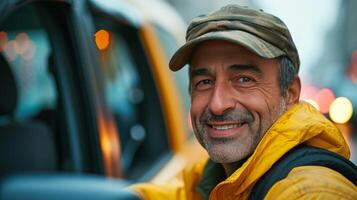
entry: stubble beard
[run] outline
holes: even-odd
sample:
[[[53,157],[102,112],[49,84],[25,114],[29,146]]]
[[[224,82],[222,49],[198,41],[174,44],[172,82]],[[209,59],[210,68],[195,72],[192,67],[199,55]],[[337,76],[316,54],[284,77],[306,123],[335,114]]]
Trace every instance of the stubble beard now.
[[[221,163],[233,163],[243,159],[252,154],[256,148],[263,137],[269,129],[274,122],[287,110],[287,105],[284,99],[280,101],[280,102],[275,116],[272,123],[263,130],[261,126],[259,126],[255,134],[248,135],[244,138],[238,144],[231,138],[209,138],[207,132],[206,125],[198,117],[195,121],[196,127],[195,134],[197,138],[201,144],[207,151],[210,157],[214,162]],[[251,123],[247,123],[250,134],[255,132],[249,125]],[[217,152],[217,148],[219,149]]]
[[[237,110],[232,112],[229,114],[225,114],[221,116],[214,116],[207,111],[199,118],[196,118],[195,121],[196,128],[195,133],[197,138],[201,144],[207,151],[210,157],[214,162],[221,163],[230,163],[242,159],[248,155],[252,148],[254,148],[258,142],[258,135],[255,134],[254,137],[241,138],[244,139],[237,144],[237,140],[233,138],[210,138],[207,132],[207,128],[206,121],[221,121],[219,122],[227,121],[242,121],[247,122],[246,126],[254,121],[254,117],[249,111],[243,110]],[[250,128],[249,126],[244,128]]]

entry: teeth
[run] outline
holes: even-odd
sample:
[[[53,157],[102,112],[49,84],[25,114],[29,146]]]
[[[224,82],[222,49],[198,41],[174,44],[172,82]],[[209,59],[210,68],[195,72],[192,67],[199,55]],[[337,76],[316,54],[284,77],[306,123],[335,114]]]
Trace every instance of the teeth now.
[[[212,125],[212,128],[219,130],[225,130],[235,128],[237,128],[243,125],[241,124],[232,124],[228,125]]]

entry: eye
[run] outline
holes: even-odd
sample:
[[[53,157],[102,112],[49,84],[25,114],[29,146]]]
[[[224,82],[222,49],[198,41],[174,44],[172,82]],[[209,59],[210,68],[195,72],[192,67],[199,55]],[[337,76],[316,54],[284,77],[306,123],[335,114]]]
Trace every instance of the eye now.
[[[254,80],[248,77],[240,77],[239,76],[238,81],[243,83],[246,82],[250,82]]]
[[[255,83],[255,79],[252,78],[248,76],[238,76],[234,78],[233,81],[234,85],[242,87],[247,87],[251,86]]]
[[[206,79],[198,81],[195,85],[195,88],[198,90],[203,90],[208,89],[213,85],[213,81],[209,79]]]

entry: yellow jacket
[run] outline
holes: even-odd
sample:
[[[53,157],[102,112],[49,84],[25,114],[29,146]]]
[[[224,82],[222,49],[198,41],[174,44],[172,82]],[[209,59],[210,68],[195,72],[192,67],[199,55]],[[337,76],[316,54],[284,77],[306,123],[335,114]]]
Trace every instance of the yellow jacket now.
[[[210,194],[209,199],[214,200],[248,199],[250,191],[258,179],[281,157],[292,148],[302,143],[316,147],[323,148],[349,158],[350,154],[348,146],[339,130],[328,120],[309,104],[304,102],[300,102],[285,113],[276,121],[266,133],[251,156],[230,176],[214,187]],[[269,191],[265,199],[357,199],[357,187],[343,176],[337,172],[327,168],[319,166],[301,166],[293,169],[286,178],[276,183]],[[144,199],[152,199],[156,200],[165,199],[177,199],[200,200],[204,198],[196,191],[196,187],[204,171],[207,161],[197,164],[184,171],[181,178],[163,185],[145,184],[139,184],[132,186],[132,189],[138,193]]]

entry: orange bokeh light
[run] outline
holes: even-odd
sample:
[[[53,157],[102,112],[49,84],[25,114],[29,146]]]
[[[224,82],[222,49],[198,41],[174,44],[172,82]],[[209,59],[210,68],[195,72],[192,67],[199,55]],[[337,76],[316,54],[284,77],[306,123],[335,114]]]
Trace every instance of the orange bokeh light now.
[[[95,40],[96,46],[97,46],[99,50],[104,50],[109,46],[110,42],[110,33],[106,30],[102,29],[98,31],[95,34]]]
[[[331,89],[326,88],[322,88],[324,89],[319,90],[315,97],[315,100],[319,106],[321,112],[325,114],[329,112],[329,110],[331,103],[335,100],[335,96]]]
[[[7,33],[3,31],[1,31],[0,34],[0,52],[2,52],[5,48],[7,44],[8,40]]]

